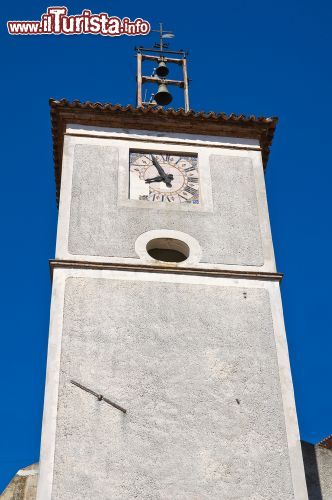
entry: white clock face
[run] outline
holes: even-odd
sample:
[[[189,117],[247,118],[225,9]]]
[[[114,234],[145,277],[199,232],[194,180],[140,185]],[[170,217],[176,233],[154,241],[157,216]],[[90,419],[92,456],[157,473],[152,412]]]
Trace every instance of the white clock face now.
[[[129,199],[157,202],[172,203],[184,203],[199,204],[200,200],[199,176],[197,156],[193,155],[189,156],[170,153],[156,153],[145,151],[139,152],[130,152],[130,176]]]

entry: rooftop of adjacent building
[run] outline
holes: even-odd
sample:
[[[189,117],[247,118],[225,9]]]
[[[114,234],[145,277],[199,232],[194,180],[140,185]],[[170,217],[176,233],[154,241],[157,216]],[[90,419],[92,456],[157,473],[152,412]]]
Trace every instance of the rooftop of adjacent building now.
[[[331,449],[332,451],[332,435],[330,435],[318,443],[319,446],[327,449]]]
[[[37,492],[37,485],[39,469],[39,465],[40,464],[36,463],[24,468],[19,470],[3,492],[0,496],[1,500],[35,500]]]

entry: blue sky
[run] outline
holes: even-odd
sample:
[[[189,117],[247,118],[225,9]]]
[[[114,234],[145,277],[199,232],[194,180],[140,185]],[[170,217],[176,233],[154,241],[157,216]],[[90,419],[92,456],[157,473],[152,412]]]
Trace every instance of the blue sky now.
[[[176,33],[173,48],[190,49],[189,66],[191,107],[196,110],[210,110],[280,117],[266,174],[270,213],[278,270],[285,273],[282,289],[285,317],[301,436],[313,443],[332,433],[331,362],[332,346],[330,312],[329,261],[332,243],[331,220],[331,162],[329,152],[329,123],[331,115],[331,35],[332,7],[329,1],[289,1],[268,2],[260,0],[226,2],[222,1],[206,1],[201,4],[173,1],[149,2],[122,1],[66,2],[70,14],[76,14],[86,7],[97,13],[105,11],[120,17],[145,18],[155,26],[161,21]],[[13,19],[38,19],[50,4],[36,0],[33,4],[26,2],[5,2],[1,34],[1,120],[2,154],[0,211],[2,235],[1,254],[1,350],[0,371],[2,408],[0,414],[0,492],[18,469],[38,460],[39,452],[50,300],[50,279],[48,261],[54,254],[57,215],[48,102],[49,97],[135,104],[135,45],[152,43],[153,37],[51,36],[12,37],[6,33],[5,21]]]

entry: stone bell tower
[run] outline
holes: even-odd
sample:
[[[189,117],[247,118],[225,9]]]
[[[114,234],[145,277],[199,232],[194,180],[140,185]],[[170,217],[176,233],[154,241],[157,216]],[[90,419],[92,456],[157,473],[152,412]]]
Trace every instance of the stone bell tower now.
[[[53,286],[47,372],[38,493],[38,500],[203,499],[291,499],[304,500],[307,496],[279,286],[282,275],[276,271],[265,190],[264,172],[277,119],[165,109],[152,102],[135,107],[50,100],[59,209],[56,257],[51,263]],[[168,82],[163,81],[162,92],[168,92]],[[158,63],[168,64],[165,54]]]

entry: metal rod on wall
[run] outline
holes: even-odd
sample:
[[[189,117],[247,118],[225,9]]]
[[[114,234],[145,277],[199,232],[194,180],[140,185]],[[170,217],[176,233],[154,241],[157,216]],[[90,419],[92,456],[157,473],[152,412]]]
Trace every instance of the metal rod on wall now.
[[[99,394],[83,385],[71,379],[71,383],[86,392],[94,396],[99,400],[97,401],[103,401],[122,412],[125,413],[128,411],[116,403],[112,401],[100,394]]]

